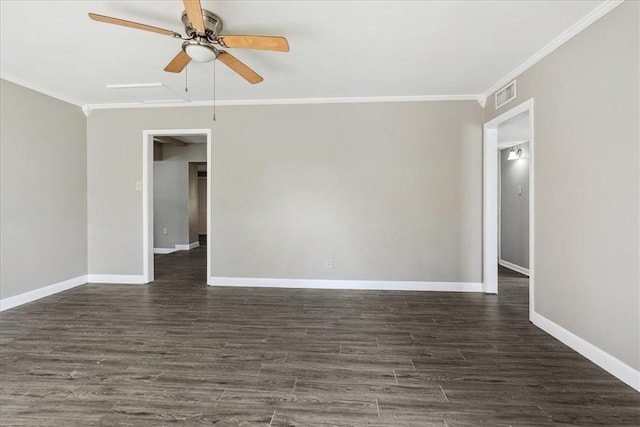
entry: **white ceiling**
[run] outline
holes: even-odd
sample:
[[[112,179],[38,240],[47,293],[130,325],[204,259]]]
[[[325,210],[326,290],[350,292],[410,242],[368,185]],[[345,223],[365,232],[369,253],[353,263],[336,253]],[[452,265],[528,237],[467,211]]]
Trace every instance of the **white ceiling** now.
[[[221,16],[224,23],[223,34],[250,34],[285,35],[292,49],[289,53],[229,49],[233,54],[264,77],[264,82],[252,86],[220,63],[216,64],[218,101],[229,101],[369,97],[411,97],[450,96],[471,97],[481,94],[591,12],[602,7],[602,1],[239,1],[201,0],[203,7]],[[80,105],[95,104],[138,103],[146,96],[119,89],[106,89],[107,85],[160,83],[159,93],[148,99],[182,99],[190,101],[210,101],[213,96],[213,64],[192,63],[188,68],[188,92],[184,93],[185,75],[167,73],[162,70],[180,49],[181,41],[167,36],[91,21],[86,14],[92,12],[144,23],[184,33],[180,18],[183,8],[181,0],[151,1],[36,1],[0,0],[0,70],[2,77]]]

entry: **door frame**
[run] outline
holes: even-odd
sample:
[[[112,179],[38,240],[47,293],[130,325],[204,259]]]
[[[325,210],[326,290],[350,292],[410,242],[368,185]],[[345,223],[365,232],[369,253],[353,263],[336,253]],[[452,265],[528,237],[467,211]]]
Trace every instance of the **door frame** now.
[[[153,142],[154,136],[163,135],[167,136],[202,134],[206,135],[207,155],[207,260],[207,284],[209,284],[211,275],[211,248],[212,242],[211,235],[212,225],[211,194],[212,190],[211,179],[211,159],[212,129],[155,129],[153,130],[143,130],[142,139],[142,147],[143,151],[142,162],[142,217],[143,239],[142,243],[143,273],[144,283],[151,283],[154,279],[154,251],[153,190]]]
[[[500,153],[498,143],[498,126],[510,119],[524,112],[528,112],[530,137],[529,144],[529,270],[529,316],[530,320],[534,311],[534,279],[535,275],[534,252],[534,227],[535,223],[534,208],[535,199],[534,194],[535,149],[534,114],[534,99],[530,98],[502,114],[485,123],[483,127],[483,261],[483,292],[490,294],[498,294],[498,288],[498,177],[499,157]]]

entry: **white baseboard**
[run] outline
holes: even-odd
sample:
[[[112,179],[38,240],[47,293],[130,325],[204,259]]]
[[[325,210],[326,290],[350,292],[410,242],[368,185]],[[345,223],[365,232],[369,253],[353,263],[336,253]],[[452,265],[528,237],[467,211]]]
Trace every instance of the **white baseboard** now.
[[[195,248],[199,247],[199,241],[198,241],[187,244],[176,244],[175,247],[176,250],[191,250]]]
[[[174,253],[178,251],[191,250],[196,248],[200,246],[199,241],[198,241],[187,244],[176,244],[174,248],[154,248],[154,254],[169,254]]]
[[[0,299],[0,311],[4,311],[39,299],[67,290],[87,283],[88,281],[87,274],[46,286],[11,297]]]
[[[261,287],[296,288],[331,289],[387,290],[408,291],[431,291],[454,292],[482,292],[482,283],[470,282],[431,282],[409,281],[380,281],[344,280],[300,279],[251,278],[223,277],[211,277],[208,283],[211,286]]]
[[[534,324],[605,370],[636,390],[640,392],[640,371],[633,368],[601,349],[590,343],[536,312],[533,312],[532,321]]]
[[[174,253],[178,251],[178,249],[172,248],[154,248],[153,250],[154,254],[169,254]]]
[[[93,283],[118,284],[143,284],[147,283],[143,275],[124,275],[102,274],[88,274],[88,282]]]
[[[499,259],[498,264],[504,267],[517,272],[523,274],[527,276],[530,276],[529,269],[509,262],[501,259]]]

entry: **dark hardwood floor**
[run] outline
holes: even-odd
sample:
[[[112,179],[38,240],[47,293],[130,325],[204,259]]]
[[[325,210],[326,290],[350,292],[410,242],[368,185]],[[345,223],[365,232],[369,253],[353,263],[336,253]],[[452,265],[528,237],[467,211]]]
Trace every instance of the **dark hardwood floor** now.
[[[208,288],[205,284],[205,248],[156,257],[156,281],[150,285],[88,284],[0,314],[0,425],[110,426],[217,425],[307,426],[318,425],[425,426],[469,426],[640,425],[640,394],[537,328],[527,321],[527,278],[501,270],[500,296],[476,294],[236,288]]]

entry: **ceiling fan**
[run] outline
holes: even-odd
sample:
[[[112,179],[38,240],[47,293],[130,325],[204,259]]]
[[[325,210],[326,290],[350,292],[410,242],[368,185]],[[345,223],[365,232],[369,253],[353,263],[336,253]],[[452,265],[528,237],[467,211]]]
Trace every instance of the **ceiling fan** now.
[[[185,8],[181,18],[185,28],[186,37],[176,32],[153,26],[93,13],[88,14],[90,18],[96,21],[124,26],[166,35],[184,40],[181,51],[174,57],[163,70],[168,72],[179,73],[193,60],[197,62],[210,62],[218,59],[250,83],[254,84],[264,81],[262,77],[235,57],[221,48],[237,48],[289,52],[289,46],[286,38],[279,36],[239,35],[221,35],[222,21],[218,16],[208,10],[202,9],[200,0],[183,0]]]

